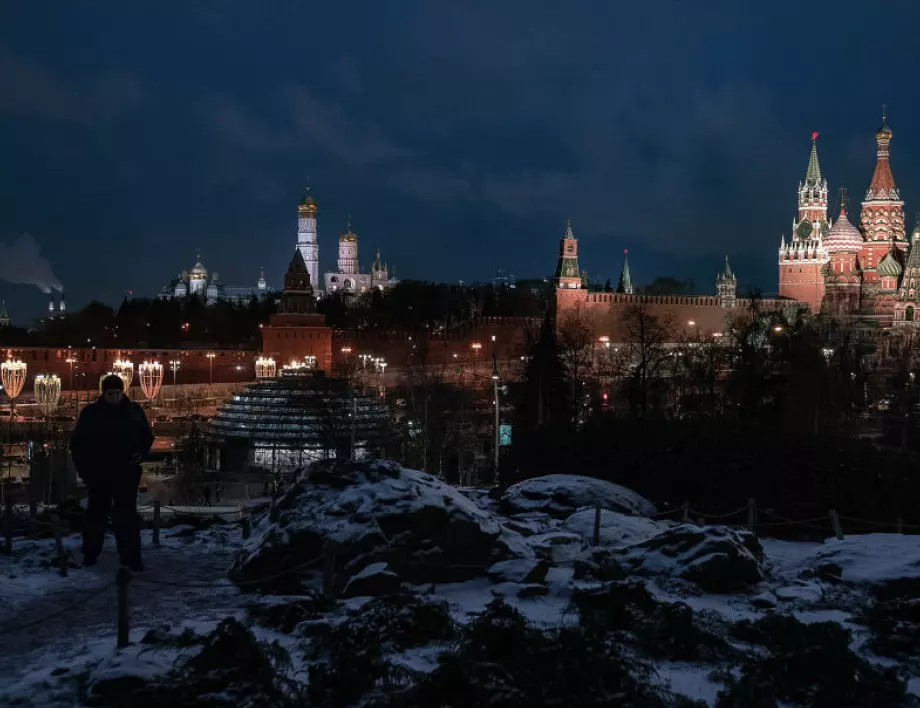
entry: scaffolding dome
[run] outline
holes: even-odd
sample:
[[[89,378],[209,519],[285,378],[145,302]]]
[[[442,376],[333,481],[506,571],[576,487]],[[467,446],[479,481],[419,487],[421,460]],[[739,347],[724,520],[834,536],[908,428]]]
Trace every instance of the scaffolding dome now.
[[[326,377],[323,372],[312,370],[282,370],[280,376],[257,381],[229,399],[210,422],[208,436],[211,443],[211,465],[226,472],[265,471],[276,472],[289,471],[318,460],[342,458],[366,459],[376,457],[382,443],[388,422],[388,409],[377,397],[362,394],[352,388],[348,381]]]

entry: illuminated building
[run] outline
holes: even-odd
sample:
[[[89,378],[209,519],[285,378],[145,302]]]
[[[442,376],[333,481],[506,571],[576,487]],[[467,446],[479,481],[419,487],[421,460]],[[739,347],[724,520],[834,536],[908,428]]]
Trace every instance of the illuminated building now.
[[[243,287],[227,286],[220,282],[216,271],[210,273],[203,264],[199,255],[193,267],[180,273],[177,278],[164,285],[158,297],[162,299],[174,299],[183,300],[195,295],[210,305],[220,301],[230,301],[240,303],[248,303],[253,297],[260,298],[271,293],[264,276],[264,272],[260,272],[260,276],[254,287]]]

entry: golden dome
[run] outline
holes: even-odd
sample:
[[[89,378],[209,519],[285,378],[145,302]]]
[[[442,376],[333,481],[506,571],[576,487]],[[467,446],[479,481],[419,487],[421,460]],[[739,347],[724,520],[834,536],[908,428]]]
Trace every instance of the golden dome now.
[[[357,235],[352,231],[351,224],[351,215],[349,214],[346,232],[341,235],[339,241],[342,242],[357,242]]]
[[[314,199],[308,191],[298,205],[298,214],[306,216],[315,216],[317,213],[317,206]]]

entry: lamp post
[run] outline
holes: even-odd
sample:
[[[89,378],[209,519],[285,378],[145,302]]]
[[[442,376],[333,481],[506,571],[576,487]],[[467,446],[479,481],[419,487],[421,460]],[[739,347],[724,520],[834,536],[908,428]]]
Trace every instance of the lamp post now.
[[[500,419],[499,396],[499,375],[497,364],[496,337],[492,334],[492,352],[493,366],[492,373],[494,404],[495,411],[494,416],[494,484],[496,487],[500,486],[499,455],[500,443]]]
[[[181,360],[169,360],[169,366],[171,371],[173,375],[173,385],[175,389],[177,382],[177,373],[181,366]]]
[[[216,355],[216,353],[210,352],[206,355],[209,361],[209,387],[213,386],[213,361]]]
[[[42,412],[46,417],[50,417],[58,407],[61,390],[61,383],[60,378],[56,375],[39,374],[35,376],[34,385],[35,396]]]
[[[257,379],[271,378],[275,377],[277,370],[276,361],[270,357],[258,357],[256,361],[255,371]]]
[[[70,389],[73,390],[74,386],[74,366],[76,359],[71,354],[65,361],[69,364],[70,368]]]
[[[134,375],[134,367],[133,363],[127,360],[123,360],[119,359],[114,362],[112,372],[120,377],[123,381],[125,385],[125,393],[127,394],[133,381]]]
[[[162,384],[163,376],[163,366],[158,362],[145,362],[138,367],[140,378],[140,383],[142,391],[149,403],[156,398]]]

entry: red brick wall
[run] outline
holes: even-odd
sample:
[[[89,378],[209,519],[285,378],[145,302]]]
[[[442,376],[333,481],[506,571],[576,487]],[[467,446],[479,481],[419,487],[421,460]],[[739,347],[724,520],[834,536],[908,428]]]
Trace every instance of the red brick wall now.
[[[813,314],[820,312],[825,286],[820,264],[790,262],[779,264],[779,296],[806,303]]]

